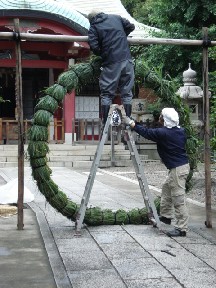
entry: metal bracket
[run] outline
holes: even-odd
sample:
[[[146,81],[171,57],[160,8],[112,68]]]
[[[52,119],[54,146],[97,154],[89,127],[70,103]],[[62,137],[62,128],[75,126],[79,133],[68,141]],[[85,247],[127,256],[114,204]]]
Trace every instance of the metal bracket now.
[[[211,40],[207,38],[206,40],[204,37],[202,46],[205,48],[212,46],[211,45]]]

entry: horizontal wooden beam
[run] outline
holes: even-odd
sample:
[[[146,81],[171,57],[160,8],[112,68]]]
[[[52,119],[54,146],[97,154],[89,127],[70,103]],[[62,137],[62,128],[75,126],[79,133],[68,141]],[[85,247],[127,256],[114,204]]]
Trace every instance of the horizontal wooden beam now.
[[[24,33],[20,33],[20,37],[21,41],[35,41],[56,42],[88,42],[88,36],[76,36],[60,35],[38,34]],[[160,38],[136,38],[128,37],[128,39],[129,43],[134,44],[148,45],[151,44],[173,45],[203,46],[203,40],[178,39]],[[13,32],[0,32],[0,40],[5,39],[10,40],[14,40],[14,36]],[[216,46],[216,41],[211,41],[211,46]]]

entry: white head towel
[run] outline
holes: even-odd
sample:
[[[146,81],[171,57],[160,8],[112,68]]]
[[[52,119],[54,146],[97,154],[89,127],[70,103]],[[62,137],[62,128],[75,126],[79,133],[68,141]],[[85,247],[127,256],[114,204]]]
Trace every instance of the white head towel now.
[[[180,128],[179,123],[179,116],[175,109],[173,108],[164,108],[161,113],[163,117],[164,121],[164,126],[168,128],[171,128],[176,127]]]

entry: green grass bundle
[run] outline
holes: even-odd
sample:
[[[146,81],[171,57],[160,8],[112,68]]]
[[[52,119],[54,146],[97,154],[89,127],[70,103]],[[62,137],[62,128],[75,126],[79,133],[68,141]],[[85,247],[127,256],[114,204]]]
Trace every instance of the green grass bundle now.
[[[33,125],[28,131],[28,139],[32,140],[33,141],[46,141],[47,143],[48,139],[48,131],[47,127],[38,125]]]
[[[50,169],[48,165],[46,165],[38,168],[34,168],[32,172],[32,175],[35,180],[40,181],[40,180],[43,181],[47,181],[50,177],[51,173],[52,175],[52,170]]]
[[[130,223],[133,224],[142,224],[143,220],[142,221],[142,217],[140,213],[140,209],[133,209],[128,212],[128,216],[130,220]]]
[[[161,197],[156,197],[154,201],[154,202],[156,209],[157,213],[160,214],[160,207]]]
[[[116,225],[129,224],[129,219],[126,211],[125,211],[121,209],[120,209],[116,211],[115,214],[115,223]]]
[[[45,90],[45,94],[47,94],[53,97],[58,103],[62,101],[67,92],[67,89],[63,86],[59,84],[55,84]]]
[[[88,208],[86,211],[84,219],[84,222],[89,225],[93,226],[102,225],[103,223],[102,212],[101,208],[97,207],[92,207],[94,208]]]
[[[44,157],[46,157],[46,154],[49,153],[49,148],[47,143],[43,141],[29,141],[28,146],[28,153],[30,157],[30,159]]]
[[[67,204],[61,211],[62,215],[63,215],[72,220],[75,221],[76,219],[75,220],[76,213],[78,209],[78,205],[75,203],[69,200],[68,200]]]
[[[51,96],[47,95],[43,97],[42,96],[39,101],[35,107],[35,112],[37,112],[39,110],[44,110],[49,111],[52,115],[56,111],[58,107],[58,103],[56,99]]]
[[[115,223],[115,213],[110,209],[106,209],[102,211],[103,213],[103,225],[114,225]]]
[[[45,126],[49,126],[50,120],[50,119],[52,115],[51,113],[45,110],[39,110],[34,114],[33,123],[34,125]]]
[[[66,195],[61,191],[59,191],[56,195],[51,198],[49,198],[49,202],[53,208],[54,208],[58,211],[61,211],[65,206],[66,208],[67,202],[68,204],[68,199]]]
[[[57,194],[58,194],[59,190],[57,185],[56,185],[52,179],[47,180],[43,181],[42,182],[40,178],[37,182],[37,185],[42,194],[46,197],[47,201],[48,200],[53,197]]]
[[[149,221],[147,208],[143,208],[139,210],[140,215],[142,219],[142,224],[147,224],[145,225],[149,224],[150,221]]]
[[[100,76],[101,71],[100,69],[102,65],[102,58],[97,56],[94,56],[89,63],[92,66],[94,77],[97,78]]]
[[[69,70],[65,72],[64,72],[58,77],[58,81],[57,82],[64,87],[66,87],[68,93],[69,93],[78,86],[78,83],[79,81],[77,76],[73,70]]]
[[[80,206],[69,200],[66,194],[59,190],[59,187],[53,181],[50,176],[51,176],[52,171],[47,164],[47,153],[49,153],[49,147],[47,143],[48,139],[48,127],[51,115],[55,112],[58,107],[58,103],[62,101],[66,93],[78,88],[81,86],[91,82],[98,77],[100,73],[101,61],[101,57],[97,57],[88,63],[78,64],[69,70],[61,74],[58,79],[58,83],[50,87],[45,90],[45,96],[40,99],[35,108],[35,114],[33,120],[33,126],[29,129],[28,140],[29,138],[28,152],[32,169],[32,176],[37,182],[38,188],[50,204],[54,208],[63,215],[76,222],[76,217]],[[146,208],[140,209],[133,209],[128,212],[120,209],[115,212],[109,209],[102,210],[102,209],[98,207],[87,208],[84,218],[84,223],[91,225],[110,225],[115,224],[119,225],[126,224],[149,224],[148,214]],[[159,201],[156,204],[157,211],[159,206]]]
[[[75,68],[73,69],[82,85],[86,85],[87,84],[94,79],[94,70],[93,66],[89,63],[81,63],[78,65],[73,67]]]
[[[33,168],[36,168],[41,167],[46,165],[48,160],[47,157],[42,157],[38,158],[32,158],[30,159],[30,163]]]

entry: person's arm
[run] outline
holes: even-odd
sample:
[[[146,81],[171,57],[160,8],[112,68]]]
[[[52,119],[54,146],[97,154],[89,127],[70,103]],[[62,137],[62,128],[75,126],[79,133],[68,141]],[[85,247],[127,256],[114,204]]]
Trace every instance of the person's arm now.
[[[91,50],[95,55],[100,56],[101,54],[101,50],[98,36],[97,31],[93,26],[91,26],[88,32],[88,38],[89,36],[88,42]]]
[[[140,135],[145,138],[154,142],[158,142],[161,140],[165,139],[165,134],[163,129],[159,128],[146,128],[141,125],[128,117],[125,117],[123,120],[123,122],[127,125],[128,125],[135,131]]]
[[[131,23],[126,19],[125,18],[121,18],[124,29],[125,32],[127,36],[135,29],[135,25]]]
[[[141,125],[137,123],[136,123],[133,129],[135,131],[140,135],[145,138],[154,142],[158,142],[164,139],[165,134],[163,133],[163,129],[159,128],[146,128]]]

